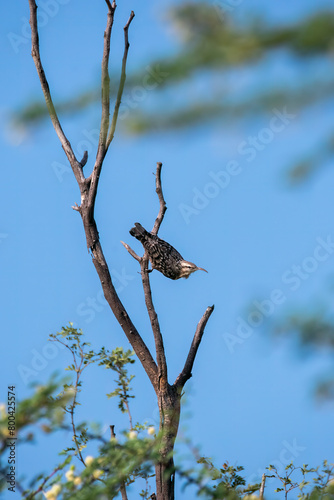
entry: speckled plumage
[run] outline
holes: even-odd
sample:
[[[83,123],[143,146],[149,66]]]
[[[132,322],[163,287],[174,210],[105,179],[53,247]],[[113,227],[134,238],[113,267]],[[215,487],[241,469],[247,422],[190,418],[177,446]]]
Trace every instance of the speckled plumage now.
[[[191,273],[197,270],[205,270],[196,266],[195,264],[184,260],[180,253],[168,243],[157,236],[150,233],[143,228],[140,223],[135,223],[135,227],[130,230],[130,234],[140,241],[147,252],[153,269],[160,271],[165,276],[171,279],[175,280],[183,277],[188,278]]]

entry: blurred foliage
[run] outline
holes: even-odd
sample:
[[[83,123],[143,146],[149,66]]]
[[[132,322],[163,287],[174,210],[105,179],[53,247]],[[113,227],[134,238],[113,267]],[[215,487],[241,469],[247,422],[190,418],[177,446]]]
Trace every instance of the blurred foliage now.
[[[329,318],[325,318],[323,314],[315,313],[306,316],[304,312],[300,314],[295,314],[288,317],[284,323],[277,327],[276,332],[280,334],[286,334],[297,333],[301,347],[307,347],[312,349],[313,352],[317,348],[324,348],[332,350],[334,355],[334,319]]]
[[[318,312],[313,312],[311,308],[311,312],[296,312],[282,320],[280,324],[274,330],[277,335],[287,335],[290,337],[294,336],[298,341],[298,350],[302,353],[313,354],[323,352],[334,358],[334,319],[331,314],[327,315],[324,311]],[[321,379],[316,384],[315,394],[319,401],[334,401],[334,366],[330,373],[321,375]]]

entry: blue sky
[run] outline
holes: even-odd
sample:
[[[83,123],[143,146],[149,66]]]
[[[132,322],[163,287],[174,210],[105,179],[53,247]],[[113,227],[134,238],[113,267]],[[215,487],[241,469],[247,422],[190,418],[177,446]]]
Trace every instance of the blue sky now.
[[[157,160],[163,162],[163,186],[168,209],[159,235],[174,245],[184,257],[207,269],[209,274],[197,273],[186,280],[172,281],[155,272],[151,276],[154,299],[164,336],[171,382],[183,365],[197,322],[208,305],[215,304],[186,392],[186,400],[181,427],[206,456],[211,456],[218,465],[228,461],[245,467],[245,476],[255,482],[263,468],[274,461],[283,464],[290,458],[297,464],[319,465],[323,459],[334,460],[332,435],[333,405],[317,406],[311,393],[318,376],[330,369],[331,358],[324,353],[298,358],[293,341],[272,339],[270,325],[290,310],[333,301],[328,288],[334,268],[334,254],[325,245],[329,236],[334,240],[332,194],[334,172],[327,167],[299,190],[285,187],[282,174],[295,160],[307,154],[334,123],[332,102],[325,102],[298,113],[281,109],[238,122],[205,124],[189,130],[135,137],[118,133],[106,159],[97,200],[96,213],[102,244],[122,300],[149,347],[154,346],[143,304],[143,297],[137,264],[119,243],[124,240],[140,253],[141,249],[128,232],[135,220],[150,228],[158,211],[153,174]],[[66,159],[49,120],[36,130],[15,130],[10,123],[10,114],[30,100],[43,97],[30,53],[27,25],[28,1],[10,3],[0,18],[1,34],[0,55],[2,60],[0,134],[2,161],[1,223],[0,227],[2,348],[1,365],[2,401],[8,384],[16,384],[19,399],[29,396],[28,382],[35,380],[43,384],[55,370],[61,371],[70,361],[65,351],[49,352],[47,338],[71,320],[82,329],[95,349],[129,345],[103,299],[98,279],[86,248],[81,219],[70,207],[79,199],[77,186],[66,165]],[[58,0],[55,15],[47,15],[40,31],[42,57],[54,98],[69,97],[98,83],[105,21],[105,2]],[[112,46],[112,74],[118,74],[122,52],[122,28],[131,8],[137,13],[130,31],[129,72],[149,64],[153,57],[178,50],[177,40],[164,15],[170,2],[147,1],[141,8],[127,1],[118,6]],[[79,418],[107,426],[114,422],[119,432],[127,425],[125,417],[119,416],[116,403],[103,397],[113,386],[109,374],[94,368],[85,376]],[[57,461],[57,452],[70,444],[71,435],[42,438],[35,446],[21,448],[18,458],[20,472],[30,476],[42,470],[49,472]],[[84,113],[62,119],[63,126],[75,150],[85,147],[92,153],[86,169],[91,168],[100,113],[99,107],[92,107]],[[273,21],[292,21],[315,9],[313,1],[266,3],[259,0],[240,4],[237,12],[261,11]],[[326,64],[318,61],[297,67],[283,55],[258,65],[264,79],[280,77],[296,82],[306,71],[326,75]],[[158,422],[154,395],[141,367],[136,362],[134,388],[137,397],[132,404],[135,421]],[[168,98],[180,102],[189,94],[200,97],[206,87],[205,78],[199,77],[192,86],[183,85],[168,93]],[[270,309],[270,318],[259,326],[249,326],[249,305],[256,301]],[[142,101],[126,94],[135,109],[155,104],[156,92],[147,90]],[[304,265],[308,270],[295,286],[290,281],[296,265]],[[250,137],[260,137],[261,151],[245,154]],[[235,75],[235,85],[252,85],[253,74]],[[36,372],[36,376],[25,380],[22,366]],[[236,329],[248,321],[244,336]],[[316,4],[330,6],[330,1]]]

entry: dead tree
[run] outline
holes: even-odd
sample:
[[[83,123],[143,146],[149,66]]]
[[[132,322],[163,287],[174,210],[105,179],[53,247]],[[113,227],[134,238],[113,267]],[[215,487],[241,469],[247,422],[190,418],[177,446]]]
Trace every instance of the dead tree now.
[[[148,268],[148,257],[146,253],[140,258],[127,244],[123,243],[127,250],[140,264],[146,306],[150,320],[156,348],[156,361],[131,320],[129,315],[119,298],[112,280],[106,260],[104,256],[94,215],[95,202],[102,166],[109,147],[114,137],[118,115],[126,77],[126,65],[129,46],[128,31],[135,14],[132,11],[124,29],[124,52],[120,80],[112,117],[110,121],[110,80],[108,67],[109,61],[111,30],[113,26],[116,3],[105,0],[108,10],[106,28],[104,34],[104,44],[102,60],[102,69],[101,96],[102,112],[98,146],[95,162],[91,173],[87,177],[82,170],[88,159],[87,151],[79,162],[76,157],[69,141],[62,128],[55,109],[48,84],[41,61],[37,20],[37,6],[35,0],[29,0],[30,12],[30,23],[32,35],[32,55],[38,74],[48,110],[54,127],[72,169],[80,190],[81,203],[72,207],[81,215],[86,238],[87,247],[91,254],[93,263],[98,274],[105,297],[112,311],[146,372],[156,394],[160,413],[160,425],[159,460],[155,467],[156,471],[156,500],[174,500],[174,488],[175,472],[173,460],[173,451],[179,423],[181,394],[186,381],[190,378],[196,354],[202,338],[206,324],[213,310],[213,306],[207,308],[197,326],[187,358],[181,371],[174,383],[170,384],[168,380],[167,365],[162,336],[157,314],[153,304]],[[164,217],[166,207],[161,184],[161,173],[162,163],[158,163],[156,171],[156,190],[159,200],[160,208],[152,230],[152,234],[157,234]]]

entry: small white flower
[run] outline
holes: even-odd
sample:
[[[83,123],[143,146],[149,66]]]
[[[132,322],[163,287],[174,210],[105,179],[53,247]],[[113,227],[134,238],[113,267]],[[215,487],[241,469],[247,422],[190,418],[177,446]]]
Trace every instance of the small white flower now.
[[[93,471],[93,476],[96,480],[97,479],[104,473],[103,470],[99,469],[97,469]]]
[[[129,433],[129,439],[136,439],[138,434],[137,431],[131,430]]]
[[[153,426],[149,426],[147,430],[147,433],[150,435],[154,435],[155,433],[155,427]]]
[[[65,478],[66,476],[67,481],[73,481],[74,479],[74,471],[72,469],[68,470],[65,474]]]
[[[74,482],[75,485],[78,486],[82,483],[81,477],[77,476],[79,477],[75,477],[73,482]]]
[[[46,499],[49,500],[56,500],[57,498],[57,497],[61,491],[61,486],[58,484],[54,484],[51,489],[46,492],[43,492]]]
[[[89,457],[88,455],[85,459],[85,462],[87,466],[91,465],[94,460],[94,457],[89,455]]]
[[[50,489],[49,491],[45,492],[43,492],[44,495],[47,500],[57,500],[57,497],[52,494]]]
[[[54,494],[52,495],[58,496],[61,491],[61,485],[57,484],[54,484],[51,489],[50,491]]]

